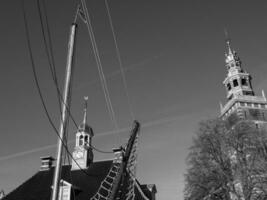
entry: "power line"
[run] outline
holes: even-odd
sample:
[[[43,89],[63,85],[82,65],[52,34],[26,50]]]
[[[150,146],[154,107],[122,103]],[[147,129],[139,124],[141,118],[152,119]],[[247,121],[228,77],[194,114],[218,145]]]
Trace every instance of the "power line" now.
[[[122,63],[121,56],[118,45],[117,39],[114,28],[111,16],[110,9],[108,2],[108,0],[105,0],[105,4],[108,15],[110,25],[112,33],[115,46],[117,58],[119,63],[119,66],[122,77],[124,88],[126,95],[129,108],[130,113],[132,120],[135,120],[135,117],[133,112],[133,108],[132,104],[130,100],[130,95],[129,95],[127,83],[126,78],[125,72]]]

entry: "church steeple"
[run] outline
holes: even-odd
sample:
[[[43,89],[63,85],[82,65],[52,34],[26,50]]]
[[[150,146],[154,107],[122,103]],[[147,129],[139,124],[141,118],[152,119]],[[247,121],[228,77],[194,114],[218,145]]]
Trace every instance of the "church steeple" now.
[[[225,63],[227,70],[227,76],[223,83],[225,85],[227,93],[227,99],[229,100],[233,98],[235,96],[241,96],[243,95],[254,96],[254,94],[251,83],[251,78],[250,74],[249,74],[242,69],[241,65],[241,61],[235,50],[231,47],[230,39],[228,37],[226,40],[226,44]]]
[[[267,121],[267,103],[264,92],[262,96],[255,96],[253,89],[252,90],[251,78],[250,74],[243,69],[241,65],[241,61],[237,53],[232,47],[230,40],[226,32],[226,43],[225,64],[227,71],[227,75],[223,83],[226,89],[227,97],[227,101],[225,105],[221,107],[221,117],[224,119],[230,119],[227,121],[235,121],[241,119],[248,119],[256,121],[257,123]]]
[[[78,129],[76,134],[76,138],[75,149],[73,153],[73,157],[74,159],[72,163],[72,169],[74,169],[87,168],[91,162],[93,162],[92,140],[93,135],[94,136],[92,128],[87,124],[87,105],[88,97],[84,97],[84,102],[85,100],[84,107],[84,111],[83,120]],[[78,162],[79,166],[77,164]]]
[[[84,113],[83,120],[79,127],[79,131],[81,132],[85,132],[89,133],[92,131],[89,129],[92,129],[88,126],[87,121],[87,105],[88,97],[86,97],[88,96],[84,97]]]

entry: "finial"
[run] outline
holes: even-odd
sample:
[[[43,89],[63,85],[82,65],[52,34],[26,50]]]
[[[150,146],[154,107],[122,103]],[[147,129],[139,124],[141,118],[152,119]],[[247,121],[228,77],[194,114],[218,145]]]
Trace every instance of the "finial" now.
[[[230,54],[234,54],[233,53],[230,42],[231,41],[227,30],[228,29],[224,28],[225,39],[228,51],[228,55]]]
[[[87,108],[88,96],[85,96],[84,99],[84,104],[85,102],[84,107],[84,113],[83,124],[86,124],[87,120]]]

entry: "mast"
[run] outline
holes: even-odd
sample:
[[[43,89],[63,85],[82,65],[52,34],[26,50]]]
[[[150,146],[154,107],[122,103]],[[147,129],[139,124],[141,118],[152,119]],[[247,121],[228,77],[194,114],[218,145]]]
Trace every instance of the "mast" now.
[[[58,200],[59,191],[59,187],[61,172],[62,164],[62,160],[63,142],[65,142],[65,134],[67,127],[69,117],[69,113],[71,96],[71,89],[72,75],[74,59],[73,60],[74,54],[75,40],[77,24],[73,23],[71,26],[70,31],[68,49],[68,54],[67,58],[66,71],[65,84],[63,97],[62,106],[62,112],[60,120],[60,129],[58,141],[57,146],[57,158],[56,165],[54,173],[53,185],[52,200]]]

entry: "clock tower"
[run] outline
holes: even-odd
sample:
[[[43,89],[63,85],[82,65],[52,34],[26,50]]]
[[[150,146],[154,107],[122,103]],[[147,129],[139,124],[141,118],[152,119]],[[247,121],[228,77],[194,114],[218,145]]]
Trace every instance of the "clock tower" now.
[[[93,153],[91,144],[93,135],[93,131],[91,127],[87,125],[87,103],[88,97],[85,97],[84,116],[82,124],[79,127],[76,134],[76,139],[75,146],[73,154],[72,166],[72,170],[79,170],[80,168],[85,169],[93,162]]]
[[[252,87],[251,79],[251,75],[243,69],[241,65],[241,61],[237,54],[232,48],[230,44],[230,39],[226,40],[227,50],[225,56],[225,63],[227,70],[227,75],[223,83],[225,87],[227,96],[227,102],[223,107],[221,104],[221,115],[220,115],[222,119],[227,119],[230,125],[232,126],[236,124],[241,120],[250,120],[254,121],[257,127],[267,125],[267,101],[263,90],[261,96],[255,95],[254,91]]]

